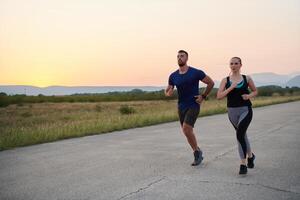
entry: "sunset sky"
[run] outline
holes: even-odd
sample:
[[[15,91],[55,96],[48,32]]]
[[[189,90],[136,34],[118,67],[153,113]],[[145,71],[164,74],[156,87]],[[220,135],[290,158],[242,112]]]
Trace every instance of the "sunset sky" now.
[[[137,85],[141,86],[145,85],[160,86],[166,84],[169,74],[177,68],[176,56],[179,49],[187,50],[190,55],[189,64],[203,70],[217,81],[229,73],[228,63],[231,56],[240,56],[243,60],[243,66],[242,73],[249,74],[263,72],[270,72],[285,74],[300,71],[300,0],[294,0],[149,0],[25,0],[0,0],[0,85],[17,85],[22,84],[38,86],[62,85],[69,86],[77,86],[81,85],[92,86],[122,85],[124,86]]]

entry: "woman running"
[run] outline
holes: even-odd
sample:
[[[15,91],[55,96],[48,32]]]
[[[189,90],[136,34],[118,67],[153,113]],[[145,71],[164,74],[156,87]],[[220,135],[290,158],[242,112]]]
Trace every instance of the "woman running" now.
[[[231,74],[225,78],[221,81],[219,89],[217,93],[217,99],[222,99],[227,96],[227,104],[229,120],[232,124],[236,131],[236,135],[238,142],[238,149],[241,161],[239,174],[247,174],[247,168],[254,168],[254,162],[255,156],[251,150],[249,141],[246,132],[249,125],[252,119],[252,105],[250,99],[257,95],[257,90],[253,81],[250,76],[243,75],[239,72],[242,66],[242,60],[238,57],[233,57],[230,61]],[[251,89],[251,93],[249,92],[248,87]],[[246,157],[248,162],[246,163]]]

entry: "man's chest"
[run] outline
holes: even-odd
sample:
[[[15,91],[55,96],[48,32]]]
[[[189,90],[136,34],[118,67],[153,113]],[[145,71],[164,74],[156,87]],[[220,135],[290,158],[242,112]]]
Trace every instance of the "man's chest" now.
[[[174,79],[174,85],[179,88],[180,87],[189,87],[194,84],[197,83],[196,77],[195,76],[191,74],[192,75],[177,75]]]

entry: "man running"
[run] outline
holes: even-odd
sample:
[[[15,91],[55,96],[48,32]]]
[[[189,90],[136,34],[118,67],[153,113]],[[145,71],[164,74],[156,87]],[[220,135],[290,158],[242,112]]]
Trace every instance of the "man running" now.
[[[190,165],[194,166],[198,165],[203,161],[202,151],[199,147],[193,130],[194,126],[200,111],[200,106],[203,100],[205,100],[212,89],[214,85],[213,80],[203,72],[203,71],[187,65],[188,57],[188,53],[181,49],[178,53],[177,57],[179,69],[172,73],[169,77],[168,86],[165,91],[165,96],[171,96],[174,90],[174,86],[176,86],[178,94],[178,113],[182,130],[185,135],[187,140],[194,152],[194,162]],[[207,85],[207,86],[203,94],[199,95],[199,81],[201,81]]]

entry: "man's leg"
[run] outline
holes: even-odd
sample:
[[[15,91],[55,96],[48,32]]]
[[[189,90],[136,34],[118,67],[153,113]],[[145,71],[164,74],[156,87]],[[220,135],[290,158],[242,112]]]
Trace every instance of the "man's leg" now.
[[[202,161],[203,159],[202,152],[198,146],[197,143],[196,137],[193,131],[193,128],[199,114],[200,110],[196,108],[192,108],[187,110],[184,116],[184,120],[182,122],[182,130],[186,137],[188,141],[194,152],[194,162],[192,163],[192,167],[193,166],[199,165]]]
[[[196,137],[193,131],[193,127],[190,125],[186,123],[183,123],[182,128],[182,130],[186,137],[188,142],[193,150],[194,151],[198,150],[198,147]]]
[[[182,121],[182,130],[186,137],[190,145],[194,151],[199,150],[197,143],[196,137],[193,131],[194,125],[198,117],[200,110],[199,108],[189,108],[185,113],[184,118]]]

